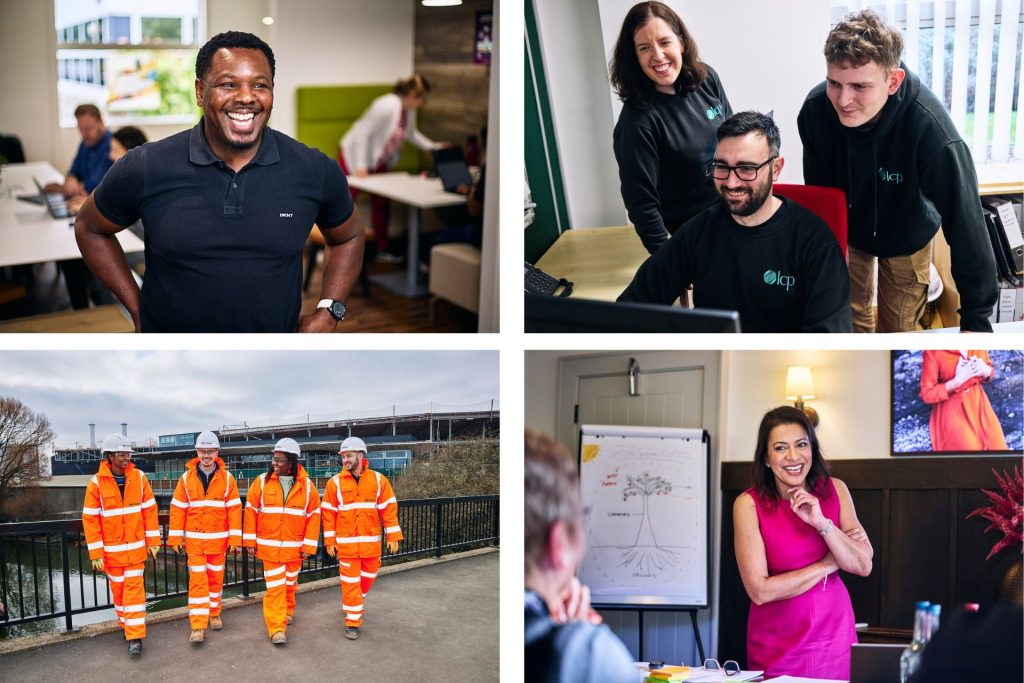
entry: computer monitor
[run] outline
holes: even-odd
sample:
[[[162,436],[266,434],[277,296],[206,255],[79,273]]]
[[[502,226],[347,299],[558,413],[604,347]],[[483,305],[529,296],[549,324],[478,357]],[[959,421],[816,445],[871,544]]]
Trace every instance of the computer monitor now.
[[[906,645],[896,644],[854,643],[851,646],[851,683],[900,683],[900,657]]]
[[[542,296],[525,294],[525,332],[638,332],[671,333],[681,332],[698,333],[740,332],[739,312],[711,309],[689,309],[673,306],[624,302],[611,302],[565,297]]]
[[[436,170],[445,190],[449,192],[455,192],[459,185],[471,186],[473,182],[462,149],[457,146],[444,148],[440,148],[432,151]]]

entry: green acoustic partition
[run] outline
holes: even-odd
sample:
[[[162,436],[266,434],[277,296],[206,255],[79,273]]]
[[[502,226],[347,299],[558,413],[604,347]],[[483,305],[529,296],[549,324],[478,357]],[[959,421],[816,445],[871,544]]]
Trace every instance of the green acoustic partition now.
[[[337,159],[340,139],[377,97],[392,91],[393,85],[352,85],[348,86],[311,86],[299,87],[296,92],[297,108],[296,136],[299,141],[313,148],[319,149],[333,159]],[[407,142],[403,146],[398,165],[393,170],[415,173],[420,170],[419,150]]]
[[[524,142],[525,167],[535,208],[535,221],[524,232],[525,260],[534,264],[556,240],[562,231],[570,228],[552,116],[540,47],[533,2],[529,0],[525,4],[526,32],[524,78],[525,83]]]

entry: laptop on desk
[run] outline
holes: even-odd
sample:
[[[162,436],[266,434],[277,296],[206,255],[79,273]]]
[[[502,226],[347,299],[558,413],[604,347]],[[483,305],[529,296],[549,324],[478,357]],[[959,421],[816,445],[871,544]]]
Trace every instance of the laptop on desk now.
[[[38,190],[38,194],[43,200],[51,216],[56,219],[67,219],[74,215],[69,211],[67,202],[62,193],[58,192],[47,192],[37,178],[33,177],[33,180]]]
[[[436,171],[442,182],[445,192],[455,192],[459,185],[471,186],[473,182],[462,149],[456,146],[437,149],[432,151]]]
[[[906,645],[898,644],[855,643],[851,645],[851,683],[900,683],[900,657]]]

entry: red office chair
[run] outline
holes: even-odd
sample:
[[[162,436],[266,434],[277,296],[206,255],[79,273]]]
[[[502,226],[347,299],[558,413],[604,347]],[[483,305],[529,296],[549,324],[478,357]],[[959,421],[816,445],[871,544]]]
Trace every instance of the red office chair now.
[[[825,222],[833,233],[841,248],[845,259],[847,253],[847,211],[845,193],[841,190],[829,187],[789,184],[773,184],[773,193],[787,198],[813,212]]]

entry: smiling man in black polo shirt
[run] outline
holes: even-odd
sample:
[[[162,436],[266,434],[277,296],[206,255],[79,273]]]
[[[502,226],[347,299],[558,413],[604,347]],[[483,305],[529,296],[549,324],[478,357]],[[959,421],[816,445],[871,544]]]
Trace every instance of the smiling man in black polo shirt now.
[[[75,230],[78,244],[89,267],[120,300],[133,317],[137,332],[332,332],[345,313],[344,303],[361,268],[363,229],[351,199],[345,176],[333,160],[266,126],[273,106],[274,57],[269,45],[250,33],[228,32],[217,35],[199,50],[196,65],[196,98],[204,116],[193,129],[134,149],[113,167],[80,211]],[[334,247],[325,263],[321,299],[315,312],[300,319],[303,247],[313,224],[319,225],[327,243]],[[141,218],[146,230],[146,279],[140,293],[115,235]]]

